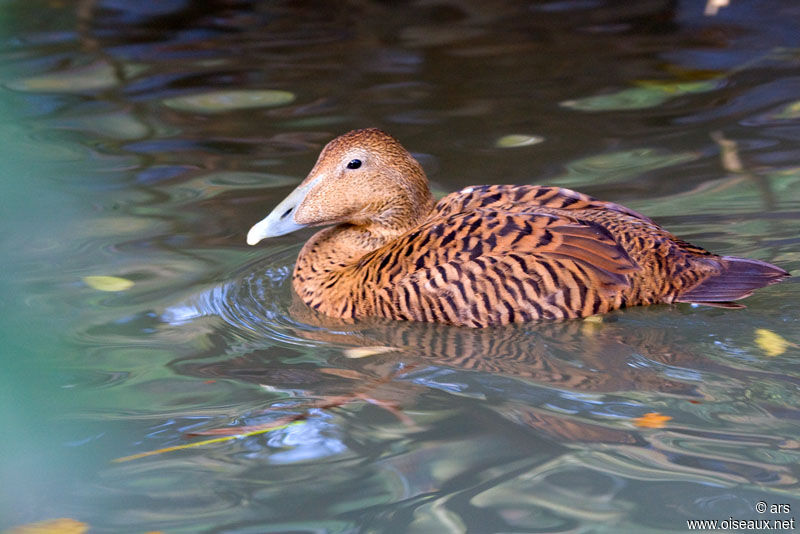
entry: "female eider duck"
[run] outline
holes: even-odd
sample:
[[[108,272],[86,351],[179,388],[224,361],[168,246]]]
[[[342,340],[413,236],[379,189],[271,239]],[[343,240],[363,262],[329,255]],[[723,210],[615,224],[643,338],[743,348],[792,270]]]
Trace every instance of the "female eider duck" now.
[[[698,303],[726,307],[742,307],[731,302],[749,296],[755,289],[779,282],[789,274],[776,266],[756,260],[716,255],[676,238],[646,217],[630,209],[564,188],[537,186],[492,185],[470,186],[435,203],[422,167],[397,140],[382,131],[370,128],[349,132],[329,142],[306,179],[264,219],[248,230],[247,243],[253,246],[264,238],[278,236],[309,226],[334,225],[313,235],[299,253],[292,280],[294,289],[307,305],[327,315],[348,319],[372,316],[479,327],[537,320],[586,317],[628,306],[680,302]]]

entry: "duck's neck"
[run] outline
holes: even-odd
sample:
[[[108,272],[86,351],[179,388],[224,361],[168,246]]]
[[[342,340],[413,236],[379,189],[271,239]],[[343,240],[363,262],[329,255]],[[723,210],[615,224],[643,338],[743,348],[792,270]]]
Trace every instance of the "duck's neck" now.
[[[306,304],[328,315],[347,318],[361,315],[353,301],[362,281],[357,278],[359,261],[366,255],[386,245],[420,224],[433,210],[434,200],[426,186],[423,197],[408,205],[399,202],[369,220],[369,224],[339,224],[316,233],[303,247],[298,257],[293,274],[293,287]]]

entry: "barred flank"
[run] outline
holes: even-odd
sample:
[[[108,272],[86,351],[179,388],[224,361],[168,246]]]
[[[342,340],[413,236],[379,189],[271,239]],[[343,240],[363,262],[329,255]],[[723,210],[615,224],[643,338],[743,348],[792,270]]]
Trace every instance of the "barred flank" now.
[[[310,305],[332,316],[362,317],[367,315],[477,327],[541,320],[584,317],[628,306],[691,301],[709,302],[734,300],[748,295],[753,289],[780,281],[787,273],[765,262],[720,257],[677,239],[644,216],[617,204],[600,201],[574,191],[553,187],[495,185],[476,187],[444,197],[424,223],[361,259],[358,265],[330,275],[316,292],[299,292]],[[325,291],[335,282],[339,299],[326,299]],[[317,258],[303,258],[297,265],[314,265]],[[303,284],[307,277],[301,267],[295,279]],[[347,303],[332,307],[329,303],[343,299]],[[745,263],[747,269],[728,267]]]

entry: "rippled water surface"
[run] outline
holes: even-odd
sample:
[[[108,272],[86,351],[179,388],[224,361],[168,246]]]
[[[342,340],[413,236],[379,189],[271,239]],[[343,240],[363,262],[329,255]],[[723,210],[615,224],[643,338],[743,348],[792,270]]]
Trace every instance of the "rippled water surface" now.
[[[90,532],[683,532],[689,519],[792,520],[800,514],[800,285],[800,6],[789,0],[734,0],[711,16],[700,1],[409,2],[77,1],[4,0],[0,49],[0,180],[2,292],[0,403],[0,529],[59,518],[88,525]],[[348,325],[315,315],[293,299],[289,278],[295,257],[309,232],[273,239],[255,248],[244,245],[245,232],[304,178],[324,143],[341,132],[376,125],[398,137],[423,163],[438,195],[474,183],[542,183],[569,187],[643,211],[674,232],[718,253],[759,258],[785,267],[795,278],[756,293],[743,311],[670,305],[626,310],[595,320],[478,330],[376,321]]]

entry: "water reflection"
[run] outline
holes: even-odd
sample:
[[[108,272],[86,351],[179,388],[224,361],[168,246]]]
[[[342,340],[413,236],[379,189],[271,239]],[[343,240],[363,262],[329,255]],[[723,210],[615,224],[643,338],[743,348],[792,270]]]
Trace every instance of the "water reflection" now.
[[[727,320],[728,310],[694,310],[689,307],[633,310],[606,317],[602,323],[579,321],[479,330],[429,324],[379,322],[351,324],[316,314],[290,295],[289,271],[298,247],[290,247],[244,268],[234,279],[162,311],[157,329],[168,339],[174,328],[217,339],[209,350],[173,360],[170,365],[180,375],[251,382],[279,396],[256,410],[237,414],[228,424],[254,427],[333,399],[348,399],[332,407],[335,414],[339,409],[360,411],[364,402],[392,407],[383,419],[408,428],[398,431],[416,440],[449,418],[445,415],[391,417],[395,408],[407,415],[434,390],[470,401],[481,400],[478,410],[534,431],[563,447],[581,442],[603,452],[589,460],[594,471],[647,480],[676,480],[727,485],[749,483],[789,488],[797,483],[796,474],[782,462],[770,461],[757,453],[783,448],[783,440],[763,436],[763,426],[773,409],[798,411],[789,393],[768,398],[775,408],[728,404],[744,390],[753,400],[752,380],[779,388],[795,388],[799,380],[772,371],[760,371],[708,357],[691,338],[716,330],[713,325]],[[310,448],[298,450],[299,459],[331,454],[330,442],[310,439],[298,427],[268,441],[288,447],[305,439]],[[651,432],[637,429],[631,421],[650,411],[665,411],[674,419],[667,430]],[[683,320],[684,312],[694,316],[690,329]],[[314,421],[321,412],[313,408],[307,421]],[[681,325],[682,333],[676,335],[670,324]],[[785,454],[797,456],[791,446]]]
[[[732,2],[714,18],[703,18],[700,5],[663,0],[626,3],[604,1],[359,3],[83,0],[77,3],[9,3],[7,16],[17,35],[1,41],[3,111],[15,111],[20,123],[0,125],[5,161],[24,153],[30,161],[4,181],[12,215],[3,231],[5,278],[14,290],[7,315],[26,327],[3,329],[10,339],[13,364],[28,367],[22,378],[53,372],[52,384],[22,379],[17,387],[57,401],[29,416],[15,397],[12,441],[28,427],[43,428],[18,476],[26,496],[4,495],[0,526],[52,517],[76,517],[99,531],[351,532],[356,531],[604,531],[683,530],[686,517],[755,517],[751,505],[760,500],[797,503],[798,453],[797,280],[754,294],[744,312],[667,306],[616,313],[599,322],[552,323],[481,331],[402,323],[343,323],[320,317],[294,301],[287,281],[302,236],[278,239],[257,250],[244,249],[246,229],[307,173],[321,145],[342,131],[375,124],[394,133],[416,152],[440,193],[479,183],[545,183],[571,187],[645,211],[674,232],[713,250],[772,261],[796,273],[800,256],[796,7],[784,1]],[[194,443],[186,433],[263,425],[302,414],[297,424],[266,433],[121,463],[108,462],[126,454]],[[118,276],[134,283],[127,291],[101,292],[81,282],[87,276]],[[789,343],[775,356],[758,344],[758,329],[778,334]],[[637,419],[652,411],[671,418],[662,429],[635,426]]]

